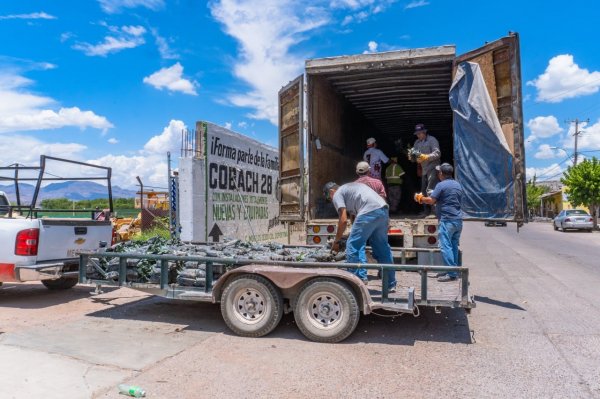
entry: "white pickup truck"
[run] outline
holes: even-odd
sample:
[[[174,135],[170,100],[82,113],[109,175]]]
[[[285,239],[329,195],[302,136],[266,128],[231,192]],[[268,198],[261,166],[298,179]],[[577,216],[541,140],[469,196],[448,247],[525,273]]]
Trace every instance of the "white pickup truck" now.
[[[0,192],[0,285],[5,282],[41,281],[48,289],[69,289],[78,283],[78,254],[83,251],[92,251],[111,243],[112,235],[112,224],[105,214],[101,212],[104,220],[95,220],[93,211],[89,211],[89,218],[56,218],[36,217],[41,210],[34,207],[41,186],[41,182],[46,179],[39,177],[33,202],[28,206],[11,205],[5,192]],[[69,161],[42,156],[42,166],[34,168],[41,171],[40,176],[44,175],[43,171],[47,160]],[[96,167],[107,170],[108,184],[110,188],[110,168]],[[109,200],[112,208],[112,196],[109,188]],[[4,172],[10,167],[1,167]]]

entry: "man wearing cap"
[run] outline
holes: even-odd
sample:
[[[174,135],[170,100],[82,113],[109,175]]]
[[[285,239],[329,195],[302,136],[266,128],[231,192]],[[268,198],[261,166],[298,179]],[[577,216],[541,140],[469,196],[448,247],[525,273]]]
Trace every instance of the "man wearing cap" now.
[[[440,164],[441,153],[438,140],[434,137],[429,135],[424,124],[416,124],[414,134],[418,137],[414,144],[414,149],[420,153],[416,161],[421,165],[422,170],[421,181],[421,191],[426,197],[434,189],[439,180],[438,179],[435,167]],[[425,204],[425,217],[431,213],[431,206]]]
[[[376,139],[372,137],[366,140],[368,147],[363,156],[363,160],[369,164],[370,168],[369,175],[374,178],[381,180],[382,174],[383,164],[389,163],[389,158],[380,150],[377,147]]]
[[[386,169],[385,173],[386,177],[386,181],[388,185],[390,212],[395,213],[399,210],[399,206],[401,198],[402,184],[403,182],[402,177],[405,173],[402,167],[398,163],[398,157],[390,157],[391,163]]]
[[[369,176],[370,165],[366,162],[362,161],[357,164],[356,169],[356,174],[358,175],[358,179],[354,182],[365,184],[375,191],[379,195],[385,200],[387,198],[385,188],[381,180]]]
[[[460,184],[453,179],[453,168],[449,163],[445,163],[435,167],[440,181],[435,188],[429,197],[424,197],[422,193],[415,194],[415,201],[423,204],[436,205],[436,211],[439,222],[438,238],[444,264],[448,266],[459,266],[458,251],[460,237],[462,229],[462,215],[461,204],[463,196],[463,190]],[[438,281],[454,281],[457,277],[457,273],[452,272],[438,275]]]
[[[354,182],[339,186],[334,182],[329,182],[324,186],[323,191],[326,200],[331,201],[338,213],[339,217],[336,235],[331,251],[339,252],[339,242],[347,226],[348,215],[356,217],[352,226],[350,235],[346,243],[346,263],[367,263],[366,252],[366,244],[368,239],[372,248],[373,256],[379,263],[388,264],[393,264],[393,256],[388,241],[388,231],[389,217],[387,204],[376,192],[364,184]],[[396,283],[395,271],[388,270],[388,285],[390,292],[394,292]],[[366,269],[360,268],[351,271],[366,283],[368,282]]]

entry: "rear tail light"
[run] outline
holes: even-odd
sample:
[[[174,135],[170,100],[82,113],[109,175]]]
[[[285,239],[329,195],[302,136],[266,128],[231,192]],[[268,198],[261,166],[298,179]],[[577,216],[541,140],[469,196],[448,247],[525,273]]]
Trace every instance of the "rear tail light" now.
[[[334,233],[335,229],[335,226],[331,225],[330,224],[327,228],[327,232],[330,233]]]
[[[569,222],[572,220],[570,218],[566,218],[565,221],[565,222]]]
[[[402,230],[400,229],[389,229],[388,232],[388,234],[402,234]]]
[[[314,238],[313,236],[313,242],[316,244],[320,244],[321,242],[321,238],[319,236],[315,236]]]
[[[37,255],[38,251],[39,237],[39,229],[26,229],[28,230],[23,230],[17,233],[15,249],[15,255],[24,256],[33,256]]]
[[[427,240],[428,244],[433,245],[437,242],[437,241],[436,237],[432,236],[429,236]]]
[[[313,232],[315,233],[319,233],[321,228],[319,227],[321,226],[313,226]]]
[[[589,222],[593,222],[593,218],[590,217],[588,221]]]
[[[431,234],[435,233],[436,231],[436,226],[434,225],[428,225],[427,228],[428,232]]]

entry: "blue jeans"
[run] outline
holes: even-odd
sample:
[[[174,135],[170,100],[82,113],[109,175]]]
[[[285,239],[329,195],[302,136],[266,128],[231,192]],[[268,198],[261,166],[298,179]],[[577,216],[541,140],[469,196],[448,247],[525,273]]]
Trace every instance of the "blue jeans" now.
[[[462,229],[462,220],[459,219],[455,220],[440,220],[439,225],[439,244],[444,264],[447,266],[459,266],[459,249],[458,251],[460,237]],[[457,273],[453,272],[447,274],[452,277],[457,277]]]
[[[356,218],[346,245],[346,263],[367,263],[366,252],[366,244],[368,239],[372,248],[373,256],[379,263],[389,264],[393,264],[393,256],[388,241],[388,234],[389,216],[388,209],[384,207],[359,216]],[[363,268],[359,268],[350,271],[363,280],[367,280],[367,270]],[[388,276],[389,286],[392,287],[396,285],[395,270],[388,270]]]

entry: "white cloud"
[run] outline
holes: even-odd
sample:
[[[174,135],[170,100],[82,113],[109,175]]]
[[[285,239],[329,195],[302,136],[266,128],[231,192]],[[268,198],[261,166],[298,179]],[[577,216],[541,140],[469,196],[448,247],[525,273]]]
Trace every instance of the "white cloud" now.
[[[151,29],[151,32],[155,39],[155,42],[158,49],[160,55],[162,59],[179,59],[180,57],[175,51],[170,48],[169,42],[166,38],[162,37],[156,29]]]
[[[223,126],[225,129],[230,130],[231,130],[232,127],[232,123],[230,122],[225,122]]]
[[[162,9],[165,5],[164,0],[98,0],[101,7],[104,12],[109,13],[117,13],[121,11],[126,8],[144,7],[149,9],[155,11]]]
[[[29,20],[34,19],[44,19],[48,20],[57,19],[55,16],[48,14],[44,12],[33,12],[35,13],[23,14],[16,14],[0,16],[0,20],[17,19],[25,19]]]
[[[411,9],[426,6],[430,4],[428,1],[424,0],[415,0],[413,1],[412,1],[405,6],[405,9]]]
[[[71,158],[78,157],[87,147],[84,145],[76,143],[52,143],[44,142],[36,138],[24,135],[18,135],[2,134],[0,137],[0,165],[7,165],[17,163],[28,165],[38,164],[40,155],[46,155],[64,158]]]
[[[378,47],[378,43],[374,41],[369,41],[368,44],[368,50],[366,50],[362,53],[365,54],[377,52]]]
[[[74,36],[76,35],[71,32],[65,32],[60,35],[60,42],[63,43],[71,39],[71,38],[76,37]]]
[[[557,103],[569,98],[573,98],[598,92],[600,88],[600,71],[589,72],[587,69],[582,69],[575,63],[572,55],[568,54],[564,54],[551,58],[544,73],[540,75],[535,79],[526,83],[537,88],[537,95],[536,100],[544,102]]]
[[[238,127],[243,128],[241,129],[246,129],[248,127],[248,123],[244,121],[238,123]]]
[[[196,89],[197,83],[193,81],[183,78],[183,66],[178,62],[170,67],[166,67],[146,77],[144,77],[143,82],[161,90],[165,88],[171,91],[175,91],[191,95],[197,95]]]
[[[33,81],[17,74],[0,71],[0,132],[10,132],[49,129],[55,129],[67,126],[72,126],[84,129],[88,127],[104,130],[114,127],[104,116],[100,116],[91,111],[82,110],[78,107],[57,107],[54,99],[29,92],[26,87],[33,85]]]
[[[145,184],[161,187],[167,187],[167,177],[168,169],[166,159],[167,152],[171,152],[171,154],[179,154],[181,143],[181,132],[187,128],[183,121],[179,120],[171,120],[161,133],[151,137],[141,150],[136,152],[132,155],[121,155],[109,154],[100,158],[88,162],[99,165],[109,165],[112,167],[114,184],[124,187],[134,187],[137,183],[135,177],[139,176]]]
[[[551,115],[549,116],[539,116],[528,121],[527,125],[531,131],[532,135],[536,138],[548,138],[553,136],[562,132],[563,130],[560,126],[556,117]]]
[[[118,144],[119,142],[119,140],[115,138],[110,138],[106,141],[110,144]]]
[[[140,176],[144,184],[159,187],[168,187],[167,176],[168,169],[166,159],[166,154],[162,156],[155,155],[153,156],[135,155],[133,156],[108,154],[102,157],[88,161],[88,162],[96,165],[109,166],[112,168],[112,179],[113,185],[130,188],[137,185],[136,176]]]
[[[303,3],[290,0],[219,0],[210,5],[212,15],[223,25],[225,32],[235,38],[239,44],[239,57],[234,67],[234,75],[252,87],[248,93],[230,95],[229,100],[233,105],[255,109],[249,116],[258,119],[269,119],[273,124],[277,124],[277,93],[281,86],[300,74],[305,57],[292,53],[291,48],[303,40],[308,32],[324,25],[330,21],[322,8],[314,7],[314,2]]]
[[[228,97],[228,101],[234,105],[251,109],[250,118],[270,120],[273,124],[277,124],[277,94],[281,86],[293,79],[301,73],[306,54],[298,54],[293,51],[294,47],[319,28],[336,21],[332,14],[333,9],[347,9],[354,13],[341,21],[347,24],[353,21],[366,18],[374,13],[380,12],[396,0],[336,0],[332,1],[312,0],[301,2],[290,0],[219,0],[209,3],[213,17],[222,24],[225,32],[237,40],[239,47],[239,54],[233,69],[234,75],[249,86],[248,92],[234,94]]]
[[[542,144],[538,147],[538,151],[534,155],[535,158],[540,159],[551,159],[560,157],[564,157],[568,154],[562,149],[554,148],[547,144]]]
[[[146,153],[153,154],[166,154],[166,152],[177,153],[180,151],[181,143],[182,131],[186,129],[186,126],[182,120],[171,120],[159,135],[154,136],[145,144],[144,149]]]
[[[141,26],[125,26],[119,27],[104,25],[114,34],[105,36],[103,41],[97,44],[93,44],[84,42],[78,43],[72,46],[72,48],[80,51],[89,56],[100,56],[104,57],[111,53],[115,53],[123,50],[137,47],[145,43],[144,36],[146,29]]]

